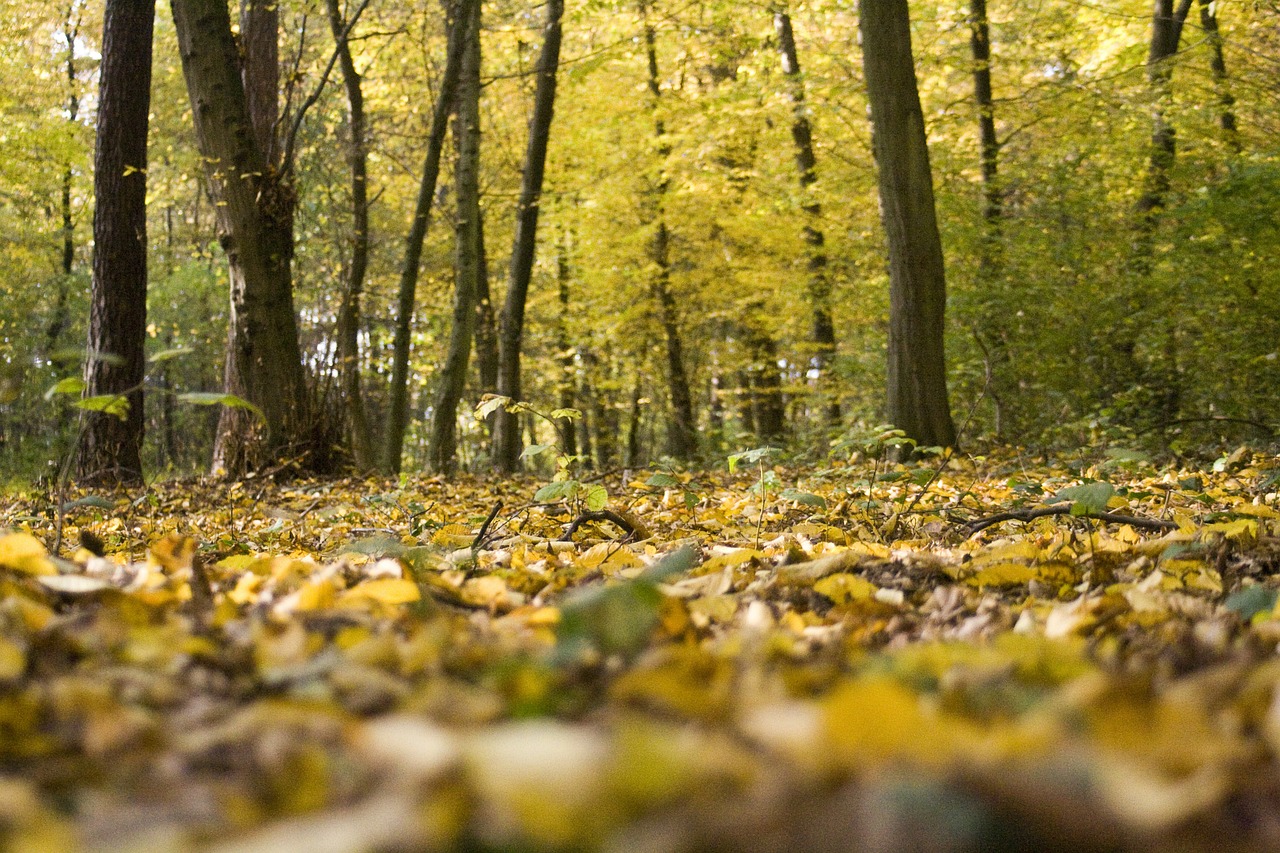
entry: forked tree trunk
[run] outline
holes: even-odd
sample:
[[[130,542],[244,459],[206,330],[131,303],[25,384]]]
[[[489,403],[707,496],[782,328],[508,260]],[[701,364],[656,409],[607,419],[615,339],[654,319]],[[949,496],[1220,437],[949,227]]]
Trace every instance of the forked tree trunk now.
[[[78,475],[83,482],[133,484],[142,483],[141,449],[144,429],[143,392],[145,361],[147,266],[146,191],[147,141],[155,0],[109,0],[105,7],[95,163],[95,196],[93,274],[86,374],[87,395],[122,395],[129,406],[122,418],[96,411],[87,413],[78,448]]]
[[[865,76],[874,136],[882,220],[888,242],[890,283],[890,325],[888,349],[888,418],[921,446],[953,446],[956,436],[948,401],[944,350],[945,272],[936,215],[925,129],[913,62],[907,0],[860,0],[859,12]]]
[[[226,407],[221,411],[212,467],[232,476],[288,456],[309,457],[313,433],[293,300],[291,266],[293,247],[292,218],[295,201],[291,179],[272,168],[269,153],[258,143],[274,110],[256,93],[253,114],[239,70],[241,61],[232,30],[227,0],[172,0],[174,22],[209,191],[214,201],[220,241],[228,260],[231,297],[229,332],[224,379],[224,388],[256,405],[264,415],[261,423],[245,409]],[[246,68],[267,67],[246,56]]]
[[[411,351],[411,335],[423,243],[428,229],[448,122],[456,101],[462,54],[468,39],[468,29],[477,0],[458,0],[450,30],[445,68],[438,97],[433,112],[414,216],[407,238],[398,291],[396,323],[393,344],[393,359],[388,412],[383,448],[382,468],[389,473],[399,473],[408,418],[408,370]]]
[[[514,400],[522,399],[520,361],[525,309],[535,256],[537,223],[539,218],[544,172],[554,108],[561,39],[561,19],[564,9],[564,0],[547,0],[543,47],[538,61],[534,111],[530,122],[507,292],[500,321],[498,393]],[[500,408],[496,413],[493,453],[494,467],[501,472],[509,473],[518,469],[520,450],[518,420],[512,413]]]
[[[352,457],[358,469],[367,470],[373,467],[372,440],[362,392],[359,335],[361,320],[361,302],[369,255],[369,203],[368,198],[366,125],[361,78],[355,66],[348,39],[347,25],[342,16],[338,0],[326,0],[330,28],[334,38],[348,104],[348,160],[351,177],[352,229],[349,260],[346,266],[336,332],[343,404],[347,417]]]
[[[479,34],[480,8],[476,2],[466,23],[467,35],[458,79],[457,110],[453,134],[457,153],[455,172],[457,201],[455,282],[454,306],[448,351],[435,398],[428,452],[430,467],[440,473],[452,473],[456,466],[457,430],[457,410],[464,391],[474,329],[477,283],[480,267],[479,251],[481,226],[479,203],[480,114],[479,109],[481,59]]]

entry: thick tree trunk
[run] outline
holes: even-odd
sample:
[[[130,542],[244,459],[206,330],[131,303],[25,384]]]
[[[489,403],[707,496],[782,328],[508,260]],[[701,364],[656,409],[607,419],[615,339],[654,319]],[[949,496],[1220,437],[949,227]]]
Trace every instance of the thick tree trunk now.
[[[419,185],[414,217],[407,238],[398,291],[396,324],[393,342],[393,360],[388,413],[383,447],[382,468],[389,473],[400,472],[404,437],[408,421],[408,370],[411,351],[411,334],[423,243],[428,229],[448,122],[456,101],[463,50],[468,41],[470,23],[478,0],[458,0],[450,30],[445,69],[432,117],[422,175]]]
[[[295,201],[290,177],[275,171],[256,137],[274,111],[258,99],[253,115],[239,71],[240,61],[226,0],[172,0],[173,16],[201,154],[204,158],[208,189],[214,201],[220,240],[229,264],[231,307],[224,382],[226,390],[255,404],[265,416],[261,424],[244,409],[225,407],[220,415],[212,468],[232,476],[287,456],[303,457],[311,465],[312,426],[293,301],[291,264],[293,248],[292,217]]]
[[[533,114],[530,122],[507,292],[500,320],[498,393],[514,400],[521,400],[520,359],[525,309],[536,249],[536,232],[539,215],[546,157],[554,108],[561,39],[561,19],[564,9],[563,0],[547,0],[543,46],[537,66],[537,79]],[[501,408],[496,414],[493,454],[494,467],[501,472],[510,473],[519,467],[520,446],[517,417]]]
[[[840,423],[840,409],[838,401],[830,387],[830,367],[835,355],[836,343],[831,308],[832,290],[823,230],[821,205],[813,196],[813,185],[817,182],[816,161],[812,138],[812,131],[791,20],[785,5],[774,7],[774,19],[783,71],[789,81],[789,95],[793,110],[791,129],[801,194],[801,207],[805,217],[802,235],[807,248],[808,296],[812,313],[812,338],[820,392],[832,396],[825,407],[828,423]]]
[[[479,263],[480,220],[479,195],[480,119],[479,105],[481,56],[479,32],[480,8],[476,2],[466,25],[468,31],[458,78],[457,111],[453,133],[457,154],[455,170],[457,199],[455,283],[454,307],[448,353],[441,373],[434,403],[428,454],[431,468],[440,473],[452,473],[456,467],[457,427],[457,409],[463,395],[473,337]]]
[[[95,199],[93,273],[86,376],[87,395],[123,395],[129,406],[123,418],[101,412],[88,412],[79,442],[78,471],[81,481],[132,484],[142,483],[141,449],[144,429],[143,385],[145,368],[147,264],[146,195],[147,142],[155,0],[107,0],[104,17],[95,162]]]
[[[874,135],[882,218],[888,244],[891,297],[888,354],[888,419],[921,445],[953,446],[956,436],[948,402],[944,348],[945,272],[936,215],[926,137],[913,61],[907,0],[860,0],[859,11],[865,76]]]
[[[679,323],[679,311],[671,289],[670,272],[670,234],[665,217],[665,197],[669,187],[666,169],[671,150],[662,118],[654,119],[661,173],[652,190],[655,208],[653,224],[654,233],[650,243],[650,260],[653,265],[651,289],[665,341],[667,383],[671,409],[671,417],[667,431],[667,452],[676,459],[685,460],[693,458],[697,452],[697,438],[691,391],[684,364],[683,346]],[[656,113],[661,94],[654,27],[645,18],[644,31],[648,69],[648,83],[652,109]],[[642,15],[647,15],[647,7],[641,6]]]
[[[345,269],[343,293],[337,322],[337,345],[343,402],[349,429],[352,457],[358,469],[367,470],[373,467],[372,440],[362,392],[359,341],[361,302],[369,255],[369,203],[368,199],[366,125],[361,79],[354,62],[348,40],[347,23],[343,20],[338,0],[326,0],[330,28],[335,40],[347,98],[349,139],[348,160],[351,176],[352,230],[349,261]]]

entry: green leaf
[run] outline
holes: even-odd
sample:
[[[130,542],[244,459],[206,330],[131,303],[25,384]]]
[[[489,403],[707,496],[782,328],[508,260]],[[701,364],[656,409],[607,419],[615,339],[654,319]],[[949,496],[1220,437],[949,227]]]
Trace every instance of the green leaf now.
[[[735,471],[739,461],[751,465],[758,463],[768,458],[782,454],[782,449],[770,446],[764,446],[733,454],[728,457],[728,466],[731,473]]]
[[[1058,491],[1051,502],[1056,503],[1064,501],[1072,501],[1071,514],[1078,516],[1105,512],[1109,501],[1115,494],[1115,487],[1110,483],[1098,481],[1064,488]]]
[[[184,347],[178,347],[159,351],[149,357],[148,362],[152,364],[156,364],[182,357],[194,351],[192,348]]]
[[[79,508],[93,508],[109,510],[115,508],[115,503],[109,499],[96,495],[88,495],[63,504],[63,509],[67,510]]]
[[[575,493],[579,485],[574,479],[549,483],[540,488],[534,495],[534,500],[538,502],[549,502],[566,498]]]
[[[110,395],[95,395],[75,401],[73,405],[81,409],[99,412],[117,417],[121,420],[126,420],[129,409],[129,402],[125,396],[117,394]]]
[[[486,419],[499,409],[505,407],[512,402],[510,397],[498,395],[487,394],[482,397],[480,402],[476,407],[474,411],[476,417],[480,420]]]
[[[1225,608],[1238,614],[1245,621],[1251,620],[1257,614],[1273,610],[1280,592],[1258,585],[1244,588],[1228,597],[1224,603]]]
[[[655,472],[646,482],[644,485],[657,488],[664,488],[682,485],[681,481],[677,478],[669,474],[661,472]]]
[[[814,494],[791,489],[785,489],[780,493],[779,497],[784,500],[794,501],[803,505],[824,509],[827,507],[827,502],[823,497]]]
[[[196,405],[223,405],[233,408],[241,408],[250,411],[261,420],[265,420],[265,415],[259,407],[234,394],[213,392],[189,392],[177,394],[178,402],[188,403]]]
[[[607,502],[608,496],[607,490],[603,487],[597,484],[586,487],[584,497],[584,501],[588,510],[595,512],[602,510],[605,506]]]
[[[60,380],[47,390],[44,395],[44,400],[50,400],[57,395],[77,395],[82,393],[87,385],[81,377],[69,377]]]
[[[519,458],[533,458],[539,455],[556,449],[555,444],[536,444],[526,446]]]
[[[558,408],[553,410],[549,413],[548,418],[553,419],[558,419],[581,420],[583,416],[580,410],[573,408]]]

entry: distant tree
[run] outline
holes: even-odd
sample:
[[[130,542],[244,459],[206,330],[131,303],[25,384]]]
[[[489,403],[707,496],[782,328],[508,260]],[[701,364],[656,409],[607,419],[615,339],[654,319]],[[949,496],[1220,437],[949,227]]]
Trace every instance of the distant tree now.
[[[835,355],[836,341],[831,309],[832,287],[822,221],[821,203],[812,195],[817,176],[812,130],[791,18],[786,4],[777,4],[773,12],[783,71],[787,77],[793,113],[791,126],[804,220],[802,235],[807,248],[808,294],[812,316],[811,336],[815,352],[820,386],[829,382],[831,363]],[[833,395],[826,407],[828,422],[838,423],[840,419],[839,403]]]
[[[935,208],[928,149],[913,60],[907,0],[859,0],[859,17],[864,69],[874,137],[873,146],[878,169],[881,215],[889,249],[890,307],[887,387],[889,420],[922,446],[950,446],[957,440],[948,402],[944,349],[945,273]]]
[[[344,18],[338,0],[325,0],[329,22],[334,39],[348,106],[348,162],[350,171],[352,227],[349,256],[344,266],[344,281],[336,331],[339,372],[353,460],[358,469],[367,470],[374,466],[371,433],[361,385],[359,334],[362,296],[369,257],[369,211],[366,120],[361,79],[350,48],[348,23]]]
[[[480,274],[481,219],[479,202],[481,54],[480,35],[480,5],[473,3],[467,20],[459,19],[455,25],[464,27],[466,33],[457,85],[457,110],[453,134],[456,151],[455,177],[457,200],[455,227],[456,245],[454,305],[449,343],[434,402],[428,451],[430,468],[440,473],[451,473],[456,466],[457,432],[457,410],[464,392],[476,318],[477,281]]]
[[[400,472],[404,437],[408,422],[408,379],[411,349],[411,334],[424,239],[428,231],[448,122],[457,102],[458,86],[463,56],[471,37],[470,27],[477,0],[460,0],[452,10],[445,69],[432,117],[414,214],[406,240],[398,288],[388,412],[383,444],[382,468],[389,473]]]
[[[546,158],[554,109],[561,40],[561,20],[564,10],[563,0],[547,0],[542,51],[538,62],[533,114],[530,121],[507,292],[501,316],[499,339],[498,393],[516,400],[522,399],[520,364],[525,309],[535,256],[537,227],[540,209]],[[510,473],[518,468],[520,452],[518,418],[510,412],[498,410],[493,445],[493,464],[498,471]]]
[[[78,449],[78,474],[83,482],[142,483],[141,449],[144,431],[142,386],[145,370],[147,268],[146,179],[154,12],[155,0],[108,0],[105,7],[98,109],[94,188],[95,195],[93,273],[85,376],[88,396],[122,395],[129,405],[122,417],[102,411],[87,411]]]

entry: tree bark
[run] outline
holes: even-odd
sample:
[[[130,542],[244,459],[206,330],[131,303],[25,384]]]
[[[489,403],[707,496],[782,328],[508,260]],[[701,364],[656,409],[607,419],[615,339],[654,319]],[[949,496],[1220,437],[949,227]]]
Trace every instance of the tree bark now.
[[[326,0],[330,28],[334,37],[348,105],[348,160],[351,177],[352,230],[349,261],[346,266],[342,296],[337,323],[337,346],[343,401],[348,423],[353,461],[360,470],[373,468],[372,439],[361,386],[361,365],[359,345],[361,302],[369,255],[369,202],[368,198],[366,124],[361,78],[356,68],[349,45],[347,27],[340,10],[339,0]]]
[[[1234,109],[1235,99],[1229,87],[1229,80],[1225,60],[1223,42],[1216,14],[1217,4],[1211,0],[1199,0],[1201,25],[1211,50],[1210,64],[1219,106],[1219,123],[1225,144],[1231,154],[1238,155],[1242,152]]]
[[[434,403],[428,454],[431,469],[449,475],[456,468],[457,428],[457,409],[464,391],[474,329],[479,260],[480,222],[479,195],[480,118],[479,108],[481,59],[479,34],[480,6],[475,2],[466,25],[467,35],[458,77],[457,110],[453,134],[457,151],[455,171],[457,201],[455,283],[454,305],[449,346]]]
[[[840,404],[829,388],[831,363],[835,357],[836,343],[831,310],[832,289],[825,246],[821,206],[813,195],[813,187],[817,180],[816,165],[811,126],[792,23],[785,4],[774,7],[775,30],[778,36],[782,68],[789,81],[789,97],[793,107],[792,134],[805,223],[801,232],[807,248],[808,294],[812,315],[812,333],[819,390],[832,395],[826,406],[826,415],[829,423],[840,423]]]
[[[560,241],[557,259],[557,275],[559,310],[556,324],[557,358],[559,373],[557,380],[557,407],[563,409],[575,409],[576,373],[575,355],[570,339],[568,320],[571,302],[570,286],[572,274],[569,256],[569,236],[566,232]],[[556,425],[562,444],[561,449],[566,456],[578,456],[577,426],[573,418],[557,418]],[[590,447],[587,431],[584,424],[583,431],[583,446]]]
[[[393,360],[388,413],[383,447],[382,468],[389,473],[399,473],[408,418],[408,369],[411,351],[411,335],[422,248],[429,224],[448,121],[456,103],[459,75],[464,47],[467,43],[472,13],[479,0],[458,0],[450,30],[446,61],[439,94],[434,108],[413,220],[407,238],[398,291],[396,323],[393,344]]]
[[[45,354],[50,355],[57,350],[58,342],[69,323],[68,305],[75,259],[75,227],[73,215],[72,196],[74,172],[72,165],[69,161],[63,169],[61,192],[62,251],[61,264],[62,276],[58,283],[54,306],[45,335]],[[80,101],[78,90],[76,51],[83,7],[75,6],[67,8],[67,17],[63,23],[63,36],[67,46],[66,75],[68,87],[67,108],[67,118],[70,123],[78,122]]]
[[[146,195],[147,142],[155,0],[109,0],[105,6],[95,162],[95,197],[93,273],[86,373],[87,395],[122,395],[129,405],[122,419],[103,412],[87,412],[78,448],[78,471],[81,481],[134,485],[142,483],[141,448],[144,434],[143,385],[145,368],[147,264]]]
[[[978,111],[981,171],[984,201],[983,217],[989,228],[998,230],[1002,212],[1003,197],[998,182],[998,163],[1000,146],[996,132],[991,72],[991,57],[990,34],[986,0],[970,0],[970,34],[975,100]]]
[[[224,379],[225,389],[255,404],[263,413],[262,424],[242,408],[222,408],[213,458],[213,469],[234,476],[292,454],[312,466],[312,424],[293,301],[292,274],[294,190],[289,176],[276,171],[256,136],[267,124],[268,107],[256,100],[253,114],[239,70],[239,52],[232,32],[227,0],[172,0],[174,22],[208,187],[214,204],[220,241],[228,260],[231,296],[229,334]]]
[[[521,400],[520,360],[525,309],[536,249],[536,232],[539,215],[546,158],[554,107],[561,40],[561,20],[564,9],[563,0],[547,0],[543,47],[538,61],[534,109],[530,123],[507,291],[500,319],[498,393],[514,400]],[[520,446],[518,418],[501,408],[496,414],[493,454],[494,467],[500,472],[511,473],[519,467]]]
[[[697,452],[697,435],[690,388],[684,364],[683,346],[679,323],[679,313],[670,283],[670,234],[665,217],[665,197],[670,185],[666,172],[671,150],[663,121],[657,114],[661,93],[657,59],[655,30],[647,18],[647,6],[642,4],[641,12],[644,17],[644,36],[648,68],[648,87],[650,92],[661,172],[652,191],[655,209],[653,220],[654,233],[650,243],[650,260],[653,267],[651,289],[665,341],[668,392],[671,406],[671,417],[667,432],[667,452],[676,459],[685,460],[693,458]]]
[[[945,272],[936,215],[925,129],[913,62],[907,0],[859,0],[859,12],[865,76],[874,135],[873,147],[877,161],[881,214],[889,251],[890,297],[890,326],[888,348],[888,418],[921,446],[954,446],[956,436],[948,402],[944,348]]]

